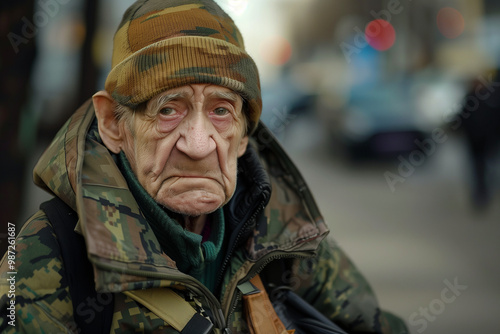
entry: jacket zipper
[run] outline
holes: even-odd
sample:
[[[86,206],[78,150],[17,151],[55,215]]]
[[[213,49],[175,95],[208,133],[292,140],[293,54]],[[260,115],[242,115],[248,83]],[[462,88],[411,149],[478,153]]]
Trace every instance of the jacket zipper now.
[[[249,218],[240,229],[236,237],[234,244],[233,244],[231,249],[226,253],[227,255],[223,263],[222,264],[219,275],[216,281],[217,286],[219,286],[222,282],[224,276],[225,270],[231,258],[231,256],[230,256],[235,250],[238,243],[246,229],[253,220],[254,222],[256,218],[264,208],[265,206],[261,204],[260,204]]]

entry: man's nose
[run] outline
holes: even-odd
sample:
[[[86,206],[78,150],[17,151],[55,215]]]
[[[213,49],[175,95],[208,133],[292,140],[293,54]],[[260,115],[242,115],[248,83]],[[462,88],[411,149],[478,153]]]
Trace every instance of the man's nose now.
[[[176,145],[177,149],[185,154],[194,160],[199,160],[204,158],[211,154],[216,148],[216,144],[213,137],[215,131],[210,121],[202,116],[204,115],[195,115],[185,125],[181,132],[181,135]]]

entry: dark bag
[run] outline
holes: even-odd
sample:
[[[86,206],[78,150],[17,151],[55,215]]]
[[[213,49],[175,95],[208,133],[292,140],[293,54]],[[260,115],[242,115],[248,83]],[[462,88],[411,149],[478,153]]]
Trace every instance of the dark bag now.
[[[262,278],[267,290],[274,309],[287,330],[295,329],[295,334],[348,334],[342,329],[321,313],[301,297],[292,291],[290,287],[290,282],[284,278],[288,276],[282,273],[292,272],[293,259],[282,259],[271,263],[272,265],[267,266],[260,275]]]
[[[295,329],[295,334],[347,334],[346,332],[318,311],[307,302],[295,293],[287,286],[280,286],[273,289],[270,293],[272,304],[278,316],[288,330]]]

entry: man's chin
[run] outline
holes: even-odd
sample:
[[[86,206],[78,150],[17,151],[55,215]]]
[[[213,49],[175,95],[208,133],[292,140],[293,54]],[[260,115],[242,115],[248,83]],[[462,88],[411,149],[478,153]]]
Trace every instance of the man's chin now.
[[[171,199],[165,200],[159,200],[158,203],[162,205],[171,211],[177,213],[188,216],[195,217],[206,214],[209,214],[215,211],[219,208],[224,204],[224,200],[217,196],[210,196],[205,195],[201,196],[178,196],[178,198]]]

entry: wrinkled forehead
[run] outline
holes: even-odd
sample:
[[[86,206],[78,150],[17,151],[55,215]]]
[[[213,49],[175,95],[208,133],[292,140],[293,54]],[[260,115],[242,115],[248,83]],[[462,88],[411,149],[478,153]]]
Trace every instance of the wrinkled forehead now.
[[[200,99],[207,100],[212,100],[216,99],[229,101],[241,110],[244,100],[240,94],[226,87],[207,84],[193,84],[170,89],[158,94],[148,101],[147,106],[157,105],[163,103],[174,100],[188,100],[195,101]]]

